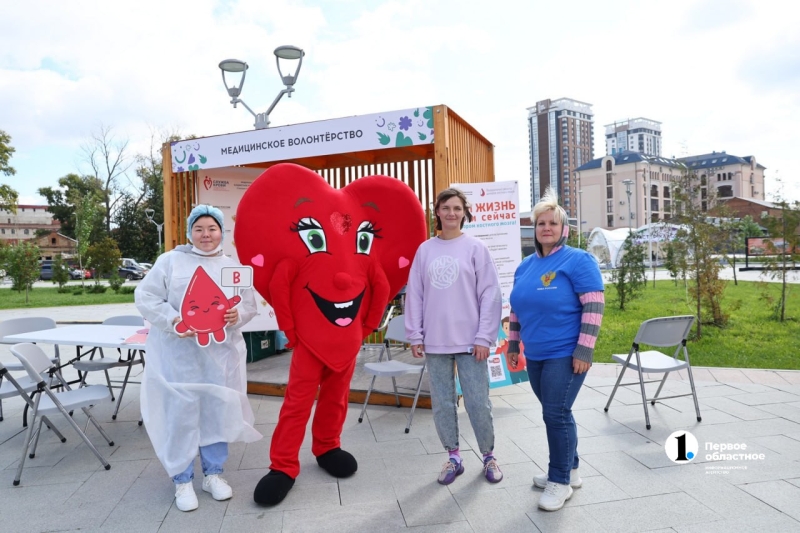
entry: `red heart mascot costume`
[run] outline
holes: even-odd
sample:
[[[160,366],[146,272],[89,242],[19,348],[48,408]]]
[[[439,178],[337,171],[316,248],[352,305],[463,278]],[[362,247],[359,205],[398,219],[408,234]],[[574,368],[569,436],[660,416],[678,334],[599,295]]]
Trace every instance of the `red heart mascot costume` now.
[[[340,448],[340,436],[346,416],[349,387],[362,341],[378,326],[389,300],[404,286],[417,248],[426,238],[424,213],[414,192],[398,179],[382,176],[363,177],[340,189],[334,189],[316,173],[294,164],[278,164],[265,171],[247,190],[238,206],[234,234],[239,261],[254,268],[254,286],[275,309],[278,322],[293,348],[288,384],[270,450],[270,472],[259,481],[254,493],[255,502],[273,506],[283,500],[300,472],[299,452],[315,397],[319,394],[312,427],[312,451],[319,465],[334,477],[349,477],[358,469],[355,457]]]

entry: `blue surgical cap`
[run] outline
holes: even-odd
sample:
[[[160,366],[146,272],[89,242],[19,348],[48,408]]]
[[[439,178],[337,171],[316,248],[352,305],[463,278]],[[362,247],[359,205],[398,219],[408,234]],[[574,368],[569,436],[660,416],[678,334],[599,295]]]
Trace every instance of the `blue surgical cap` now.
[[[186,233],[187,239],[191,240],[192,225],[202,216],[210,216],[215,219],[220,228],[224,241],[224,223],[223,225],[224,216],[221,210],[210,205],[201,204],[193,208],[187,220],[187,226]]]

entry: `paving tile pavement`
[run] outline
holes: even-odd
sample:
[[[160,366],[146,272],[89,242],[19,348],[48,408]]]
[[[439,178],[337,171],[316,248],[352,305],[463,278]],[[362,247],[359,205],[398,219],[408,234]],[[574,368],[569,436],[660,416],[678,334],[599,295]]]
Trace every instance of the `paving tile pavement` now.
[[[269,468],[268,448],[282,398],[250,396],[262,440],[251,444],[233,444],[225,475],[234,489],[233,499],[219,503],[200,490],[200,473],[197,467],[195,485],[201,507],[185,514],[175,508],[173,487],[154,454],[144,427],[137,426],[139,386],[129,387],[117,420],[110,420],[115,405],[109,401],[93,407],[94,414],[116,442],[110,447],[91,426],[87,434],[113,467],[107,472],[68,426],[53,418],[68,440],[62,444],[45,429],[35,458],[26,460],[20,487],[12,486],[24,438],[21,399],[3,401],[5,421],[0,422],[0,525],[1,531],[129,531],[133,532],[206,531],[414,531],[418,532],[507,531],[533,532],[614,531],[710,532],[719,531],[800,531],[800,377],[800,372],[754,371],[738,369],[699,369],[697,383],[703,422],[696,422],[691,398],[668,400],[651,407],[652,430],[645,429],[641,398],[635,394],[618,394],[607,413],[603,410],[618,370],[614,365],[594,365],[575,406],[584,484],[560,512],[548,513],[535,507],[541,490],[531,487],[531,477],[548,469],[547,440],[540,407],[526,383],[491,391],[496,408],[496,455],[506,478],[495,486],[484,481],[467,414],[460,406],[461,443],[467,471],[450,486],[441,486],[435,481],[444,459],[429,409],[417,409],[409,435],[404,433],[409,409],[371,405],[362,424],[357,422],[361,407],[351,403],[341,442],[359,459],[359,471],[352,478],[336,480],[316,466],[308,435],[300,452],[302,473],[284,503],[269,509],[254,504],[251,490]],[[698,440],[697,458],[688,464],[674,464],[664,452],[664,443],[678,430],[690,431]],[[762,455],[715,461],[708,455],[723,445],[746,445],[746,450],[725,451]],[[668,390],[678,391],[688,386],[679,375],[667,381]],[[0,346],[0,362],[12,359],[6,347]],[[354,376],[354,385],[362,383],[366,376]],[[86,417],[77,412],[76,419],[83,426]],[[286,370],[274,365],[275,376]]]

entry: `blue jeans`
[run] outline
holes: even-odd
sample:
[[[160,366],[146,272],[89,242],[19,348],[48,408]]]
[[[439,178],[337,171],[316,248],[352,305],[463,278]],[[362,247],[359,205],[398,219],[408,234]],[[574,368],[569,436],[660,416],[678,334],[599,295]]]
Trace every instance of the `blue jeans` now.
[[[488,369],[486,361],[477,361],[474,355],[469,353],[451,354],[431,354],[426,354],[430,382],[433,417],[437,432],[444,448],[449,451],[459,448],[459,437],[454,365],[458,367],[458,374],[467,412],[479,447],[482,454],[492,453],[494,446],[494,434],[491,402],[489,398],[489,388]]]
[[[580,465],[577,450],[577,428],[572,412],[572,407],[587,374],[577,374],[573,372],[573,356],[537,361],[527,359],[526,364],[531,386],[542,407],[550,455],[548,474],[548,480],[562,484],[568,484],[570,480],[570,471]]]
[[[199,447],[202,468],[204,475],[220,474],[224,471],[222,467],[228,456],[228,442],[219,442],[214,444]],[[194,461],[192,461],[185,471],[173,477],[173,483],[178,484],[187,483],[193,480],[194,476]]]

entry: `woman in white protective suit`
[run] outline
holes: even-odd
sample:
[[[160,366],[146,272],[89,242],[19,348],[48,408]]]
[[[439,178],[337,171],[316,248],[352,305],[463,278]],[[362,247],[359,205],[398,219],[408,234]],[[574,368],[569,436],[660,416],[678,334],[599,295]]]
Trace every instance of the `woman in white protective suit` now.
[[[219,475],[228,456],[228,443],[236,441],[254,442],[263,436],[253,428],[254,417],[246,393],[246,347],[239,329],[256,315],[256,303],[252,289],[244,289],[240,295],[241,299],[234,307],[218,287],[209,287],[219,294],[213,306],[206,307],[205,312],[224,312],[224,328],[216,332],[213,339],[192,326],[191,316],[203,316],[184,306],[184,297],[191,280],[193,289],[209,278],[220,284],[222,267],[239,267],[239,262],[222,254],[223,214],[219,209],[206,205],[197,205],[187,219],[187,236],[193,244],[179,246],[160,257],[135,291],[135,302],[138,310],[151,325],[146,344],[147,360],[140,393],[142,417],[157,456],[176,485],[176,506],[182,511],[191,511],[199,506],[193,487],[194,461],[199,449],[204,477],[201,488],[217,500],[226,500],[232,497],[232,489]],[[208,276],[196,276],[200,266]]]

